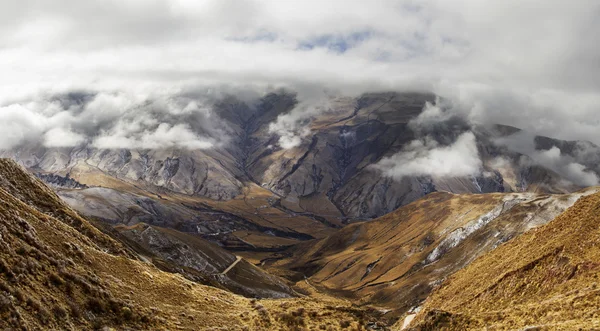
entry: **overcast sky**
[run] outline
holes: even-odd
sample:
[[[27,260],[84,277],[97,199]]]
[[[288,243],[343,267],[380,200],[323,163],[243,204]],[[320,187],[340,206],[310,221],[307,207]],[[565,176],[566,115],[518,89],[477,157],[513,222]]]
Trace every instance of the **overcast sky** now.
[[[597,36],[600,31],[600,3],[596,0],[423,0],[419,1],[387,0],[352,1],[346,0],[274,0],[270,1],[234,0],[4,0],[0,5],[0,129],[17,140],[31,130],[45,135],[48,146],[81,141],[82,136],[59,123],[74,123],[75,119],[55,118],[58,111],[39,101],[49,94],[76,90],[119,94],[120,98],[108,97],[95,103],[99,112],[110,107],[127,107],[148,97],[159,98],[194,84],[253,87],[260,91],[269,86],[322,87],[354,94],[365,91],[428,90],[449,98],[474,122],[511,124],[534,132],[565,139],[585,139],[600,144],[600,44]],[[169,141],[179,136],[188,137],[186,146],[199,147],[213,146],[210,140],[195,141],[194,133],[172,121],[163,126],[158,135]],[[110,147],[120,142],[112,135],[97,146]],[[130,146],[150,147],[134,141],[129,141]],[[179,111],[190,105],[171,105]]]

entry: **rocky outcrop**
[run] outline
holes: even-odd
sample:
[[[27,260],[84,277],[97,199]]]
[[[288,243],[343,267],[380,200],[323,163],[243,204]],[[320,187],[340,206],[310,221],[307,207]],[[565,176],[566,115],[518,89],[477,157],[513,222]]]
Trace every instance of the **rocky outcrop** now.
[[[88,185],[82,184],[75,180],[69,177],[69,173],[65,176],[55,175],[57,174],[51,174],[37,173],[36,176],[47,184],[53,187],[59,188],[74,189],[81,189],[88,188]]]

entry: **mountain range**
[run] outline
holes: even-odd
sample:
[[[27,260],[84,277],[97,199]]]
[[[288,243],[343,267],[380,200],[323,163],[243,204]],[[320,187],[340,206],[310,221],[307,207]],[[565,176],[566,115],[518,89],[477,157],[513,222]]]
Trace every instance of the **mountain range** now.
[[[250,101],[230,95],[214,100],[195,100],[208,106],[213,128],[206,128],[206,118],[187,114],[190,126],[214,142],[210,147],[102,148],[88,142],[72,147],[49,147],[36,140],[0,152],[7,160],[0,161],[0,192],[3,202],[1,235],[7,249],[3,254],[1,312],[6,327],[51,325],[55,328],[121,327],[166,329],[227,326],[233,329],[406,329],[521,328],[538,325],[582,326],[593,313],[591,279],[595,264],[592,233],[598,182],[600,151],[593,143],[538,136],[508,125],[475,123],[448,107],[445,100],[428,93],[367,93],[357,97],[329,95],[310,104],[298,101],[294,92],[279,90]],[[59,98],[66,109],[86,106],[94,97],[66,96]],[[567,306],[579,305],[579,299],[586,313],[567,315]],[[532,294],[527,300],[518,299],[521,290]],[[568,292],[572,282],[579,292]]]
[[[298,102],[293,92],[268,93],[255,102],[245,102],[230,96],[211,101],[211,116],[224,128],[218,132],[224,143],[207,149],[166,148],[152,149],[100,149],[87,144],[66,148],[47,147],[36,141],[0,152],[2,156],[12,158],[58,188],[58,193],[84,214],[98,217],[110,222],[132,225],[140,221],[212,238],[224,245],[248,249],[270,240],[244,240],[239,231],[261,237],[268,233],[283,239],[281,244],[326,236],[348,223],[379,217],[434,191],[457,193],[524,192],[557,193],[573,192],[586,186],[589,178],[597,178],[599,149],[589,142],[565,141],[531,135],[512,127],[497,125],[476,125],[457,115],[434,107],[437,98],[430,94],[408,93],[365,94],[357,98],[331,96],[312,105],[313,115],[297,115]],[[424,172],[417,162],[438,158],[467,159],[470,164],[457,162],[454,173],[440,175],[434,168]],[[64,108],[78,102],[83,108],[89,98],[62,97]]]

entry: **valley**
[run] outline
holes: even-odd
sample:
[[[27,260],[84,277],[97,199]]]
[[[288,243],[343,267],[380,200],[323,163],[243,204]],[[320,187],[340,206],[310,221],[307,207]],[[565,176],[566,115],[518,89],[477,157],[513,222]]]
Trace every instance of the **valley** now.
[[[246,298],[213,286],[202,285],[202,279],[191,281],[183,277],[184,273],[165,272],[157,261],[150,262],[137,250],[131,249],[126,241],[122,243],[99,231],[64,203],[47,187],[12,161],[0,160],[0,292],[0,327],[7,329],[105,329],[109,328],[142,330],[195,330],[199,329],[259,330],[305,328],[358,328],[381,320],[381,312],[353,307],[350,302],[332,298],[309,298],[296,295],[286,298],[259,300]],[[225,276],[234,279],[253,269],[241,262],[234,266]],[[222,257],[229,262],[227,253],[215,249],[215,254],[226,254]],[[196,252],[211,254],[205,249]]]
[[[316,309],[308,314],[327,329],[339,328],[333,321],[319,317],[333,302],[339,311],[325,316],[351,316],[346,328],[397,329],[443,323],[421,313],[442,284],[512,240],[550,223],[580,199],[598,191],[573,182],[554,168],[535,163],[532,156],[515,151],[506,142],[523,134],[519,129],[505,126],[474,126],[458,118],[447,119],[430,127],[416,125],[422,120],[433,97],[427,94],[401,93],[366,94],[359,98],[332,98],[323,105],[331,108],[321,115],[304,120],[313,137],[287,149],[282,147],[269,127],[280,118],[289,115],[296,102],[293,95],[282,93],[266,95],[258,104],[249,106],[230,96],[214,104],[214,112],[224,120],[233,142],[221,148],[201,150],[170,149],[160,150],[95,149],[90,147],[52,148],[27,144],[0,154],[12,158],[52,188],[61,201],[80,214],[109,241],[120,248],[128,258],[148,266],[150,275],[171,275],[186,284],[200,284],[234,297],[224,300],[241,312],[242,320],[231,321],[234,325],[266,330],[280,322],[301,329],[313,322],[298,322],[306,310],[282,321],[265,316],[263,307],[298,307],[305,304]],[[397,179],[380,168],[386,161],[407,152],[421,140],[445,150],[468,135],[474,137],[474,148],[482,163],[479,176],[405,176]],[[562,141],[543,137],[532,137],[531,144],[541,151],[557,149],[592,172],[596,170],[595,158],[581,152],[583,142]],[[257,321],[246,308],[240,310],[240,303],[260,299],[251,304],[265,320]],[[19,172],[10,161],[3,166]],[[159,328],[170,326],[168,322],[155,324]]]
[[[0,318],[0,331],[508,331],[600,331],[600,43],[600,1],[568,1],[311,0],[23,0],[0,2]]]

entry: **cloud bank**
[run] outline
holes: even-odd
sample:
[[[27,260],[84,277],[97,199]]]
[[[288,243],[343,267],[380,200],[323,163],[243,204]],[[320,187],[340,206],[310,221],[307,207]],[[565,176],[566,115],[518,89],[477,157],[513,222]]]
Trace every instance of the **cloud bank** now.
[[[575,143],[575,148],[564,154],[558,146],[552,146],[547,149],[536,147],[535,136],[528,132],[521,131],[506,137],[495,139],[494,143],[498,145],[507,147],[510,151],[518,153],[523,155],[519,161],[521,166],[542,166],[555,172],[563,178],[576,185],[586,187],[600,184],[600,180],[594,170],[598,170],[598,162],[599,152],[597,147],[590,146],[586,143],[579,142]]]
[[[300,87],[296,97],[300,102],[290,111],[277,117],[276,120],[269,124],[268,131],[279,136],[278,144],[281,148],[288,149],[294,148],[300,146],[303,140],[311,134],[309,126],[310,122],[317,116],[331,111],[330,101],[332,96],[324,90],[318,87]]]
[[[374,167],[382,171],[387,176],[400,180],[405,177],[417,177],[421,176],[444,177],[459,177],[474,176],[481,173],[482,163],[478,152],[475,135],[471,132],[466,132],[457,137],[455,142],[447,146],[440,146],[436,141],[429,137],[412,141],[403,151],[392,156],[381,160]]]
[[[47,97],[22,104],[13,104],[0,108],[0,130],[3,134],[0,144],[0,149],[10,149],[24,143],[38,143],[51,148],[72,147],[84,145],[104,149],[128,148],[133,149],[149,149],[168,148],[205,149],[226,144],[230,136],[227,124],[215,115],[210,104],[210,98],[205,95],[196,100],[182,95],[159,95],[146,96],[117,93],[101,93],[93,95],[76,94]]]
[[[67,0],[4,1],[0,6],[0,126],[4,136],[0,148],[9,148],[19,141],[39,139],[49,146],[61,147],[85,142],[104,147],[152,147],[164,141],[166,146],[178,145],[188,148],[204,148],[220,144],[217,131],[227,129],[217,125],[209,113],[196,109],[183,112],[190,117],[180,121],[159,112],[156,108],[171,109],[175,115],[189,105],[169,105],[169,101],[195,86],[218,86],[232,90],[237,86],[253,86],[254,94],[269,88],[282,87],[297,91],[309,86],[316,90],[332,89],[348,95],[374,91],[424,90],[434,92],[453,103],[452,111],[475,123],[497,123],[517,126],[534,133],[565,139],[588,140],[600,145],[600,91],[600,46],[596,41],[596,31],[600,31],[600,5],[597,1],[523,0],[490,1],[462,0],[289,1],[269,0],[125,0],[89,1]],[[306,133],[301,124],[321,111],[302,102],[312,99],[307,96],[289,116],[280,118],[272,125],[272,132],[281,135],[280,145],[293,148]],[[73,91],[91,91],[96,97],[80,110],[70,112],[44,96],[68,94]]]

